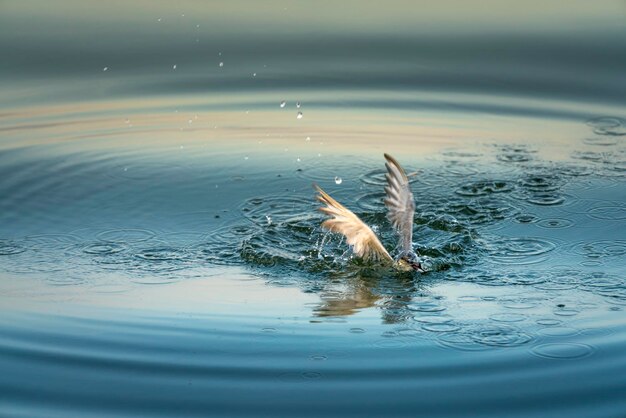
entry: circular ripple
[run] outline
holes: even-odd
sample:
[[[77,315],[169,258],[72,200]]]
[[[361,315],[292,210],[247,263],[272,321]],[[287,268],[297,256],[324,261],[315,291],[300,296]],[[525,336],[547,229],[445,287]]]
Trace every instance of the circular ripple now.
[[[499,154],[495,157],[500,161],[508,163],[516,163],[527,162],[531,160],[532,158],[529,154],[523,153],[502,153],[504,154]]]
[[[577,335],[580,331],[577,329],[568,327],[556,326],[548,326],[550,327],[540,329],[537,331],[539,334],[551,337],[559,337]]]
[[[626,255],[626,240],[614,240],[616,241],[602,240],[604,241],[585,242],[576,244],[573,248],[574,252],[589,258],[620,257]]]
[[[134,243],[147,241],[155,237],[156,233],[153,231],[145,229],[114,229],[105,231],[98,233],[97,238],[103,241],[122,243]]]
[[[95,243],[87,244],[82,247],[82,251],[87,254],[96,255],[110,255],[119,253],[129,248],[123,244],[113,242],[107,243],[106,241],[101,243]]]
[[[314,214],[318,204],[312,198],[295,197],[287,195],[283,196],[272,196],[251,198],[244,202],[240,209],[245,217],[260,225],[267,225],[271,223],[281,223],[303,214],[310,215]]]
[[[556,326],[562,324],[562,321],[557,319],[549,318],[543,318],[536,320],[537,325],[550,326]]]
[[[6,240],[0,240],[0,256],[5,256],[19,254],[24,252],[28,249],[12,241]]]
[[[384,200],[385,194],[381,192],[379,193],[372,193],[364,195],[358,198],[356,202],[358,206],[364,210],[374,212],[379,212],[385,210]]]
[[[534,193],[530,195],[527,200],[530,203],[542,206],[546,206],[557,205],[562,204],[565,200],[565,196],[560,193],[549,192],[551,193]]]
[[[588,345],[576,343],[550,343],[548,344],[543,344],[533,347],[530,351],[535,355],[545,358],[556,359],[576,359],[586,357],[594,353],[594,348]]]
[[[467,183],[459,187],[456,191],[456,193],[463,196],[474,197],[490,195],[490,194],[508,192],[512,190],[512,185],[503,180],[484,180],[480,181],[475,181]]]
[[[592,137],[586,138],[582,141],[586,144],[596,146],[613,146],[617,144],[618,143],[618,139],[613,137],[607,136],[602,136],[598,137]]]
[[[587,215],[593,218],[605,220],[626,220],[626,207],[622,206],[602,206],[600,207],[595,207],[591,209],[587,212]]]
[[[412,311],[421,312],[439,312],[443,311],[447,308],[445,307],[440,305],[432,302],[422,302],[418,303],[415,303],[408,306],[408,309]]]
[[[449,323],[451,322],[453,318],[448,316],[440,315],[435,315],[431,316],[424,316],[414,317],[414,320],[421,323],[428,324],[438,324]]]
[[[461,329],[461,327],[452,323],[440,323],[438,324],[422,324],[422,329],[433,332],[453,332],[457,331]]]
[[[489,319],[491,319],[498,322],[519,322],[524,320],[528,317],[526,315],[515,313],[500,313],[496,314],[492,314]]]
[[[141,250],[134,255],[139,258],[151,262],[176,261],[182,261],[188,259],[188,254],[185,253],[175,248],[167,247],[158,247],[156,248],[150,248]]]
[[[488,243],[486,250],[488,257],[491,261],[501,264],[513,264],[511,265],[536,263],[545,260],[546,254],[553,250],[557,246],[553,242],[539,238],[498,238]]]
[[[544,219],[538,222],[537,221],[537,225],[543,228],[552,229],[558,229],[567,228],[573,226],[574,222],[568,219],[562,218],[547,218],[549,219]]]
[[[552,175],[538,175],[529,175],[520,180],[519,181],[520,186],[527,190],[535,192],[546,192],[555,191],[559,189],[561,184],[561,180],[559,177]]]
[[[472,328],[468,330],[470,336],[475,342],[483,345],[499,347],[512,347],[524,345],[532,340],[531,336],[513,327],[504,325],[486,325]]]

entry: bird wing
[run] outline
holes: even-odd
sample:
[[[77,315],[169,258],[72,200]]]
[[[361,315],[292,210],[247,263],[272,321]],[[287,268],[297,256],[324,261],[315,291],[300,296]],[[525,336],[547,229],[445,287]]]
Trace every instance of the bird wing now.
[[[384,203],[388,210],[388,218],[399,235],[399,247],[402,252],[407,252],[412,251],[412,243],[413,221],[415,210],[415,206],[414,197],[410,190],[408,178],[404,170],[396,160],[388,154],[384,154],[386,161],[387,174],[386,172],[387,185],[385,188],[386,196]]]
[[[355,255],[366,260],[379,261],[394,261],[372,230],[351,211],[346,208],[331,197],[318,186],[314,185],[315,190],[318,192],[317,199],[327,206],[318,209],[331,217],[322,223],[322,227],[332,232],[337,232],[343,234],[346,238],[347,243],[351,246]]]

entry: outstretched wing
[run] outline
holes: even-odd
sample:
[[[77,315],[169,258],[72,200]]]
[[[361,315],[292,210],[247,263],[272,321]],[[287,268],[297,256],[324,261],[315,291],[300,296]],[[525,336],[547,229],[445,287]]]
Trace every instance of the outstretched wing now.
[[[322,227],[330,231],[343,234],[346,238],[347,243],[351,246],[355,255],[366,260],[379,261],[379,260],[394,261],[372,230],[352,212],[343,206],[331,197],[318,186],[314,184],[314,188],[318,192],[317,199],[326,205],[318,210],[331,217],[322,223]]]
[[[412,241],[413,221],[415,210],[415,204],[413,195],[410,190],[408,177],[403,169],[397,161],[390,155],[384,154],[385,159],[387,160],[386,165],[387,170],[386,177],[388,185],[385,188],[386,196],[384,203],[388,210],[388,218],[399,235],[399,247],[402,252],[408,252],[412,251]]]

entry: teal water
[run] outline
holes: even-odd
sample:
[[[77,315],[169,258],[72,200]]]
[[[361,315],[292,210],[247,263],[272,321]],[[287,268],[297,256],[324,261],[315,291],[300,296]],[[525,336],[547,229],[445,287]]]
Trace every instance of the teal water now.
[[[233,416],[625,417],[626,279],[626,143],[626,7],[623,2],[475,3],[449,1],[437,6],[397,1],[378,6],[354,2],[227,2],[162,4],[158,3],[0,2],[0,415],[11,417]],[[324,231],[311,183],[317,183],[371,225],[391,252],[396,242],[383,208],[384,152],[394,155],[411,173],[416,204],[413,239],[429,273],[405,276],[354,260],[342,239]]]

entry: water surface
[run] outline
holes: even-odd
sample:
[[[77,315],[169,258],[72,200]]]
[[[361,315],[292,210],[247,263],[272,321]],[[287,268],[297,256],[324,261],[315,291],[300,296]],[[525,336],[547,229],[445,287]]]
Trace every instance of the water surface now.
[[[0,237],[0,416],[53,417],[118,416],[366,416],[621,417],[625,415],[626,284],[624,274],[626,203],[626,54],[624,2],[482,3],[479,8],[452,1],[429,7],[401,1],[380,5],[284,2],[153,5],[149,2],[93,4],[66,2],[2,2],[0,8]],[[317,183],[371,225],[391,252],[396,242],[384,209],[384,151],[394,155],[411,173],[417,209],[414,221],[414,243],[430,272],[421,276],[403,275],[355,260],[341,238],[323,231],[311,183]]]

